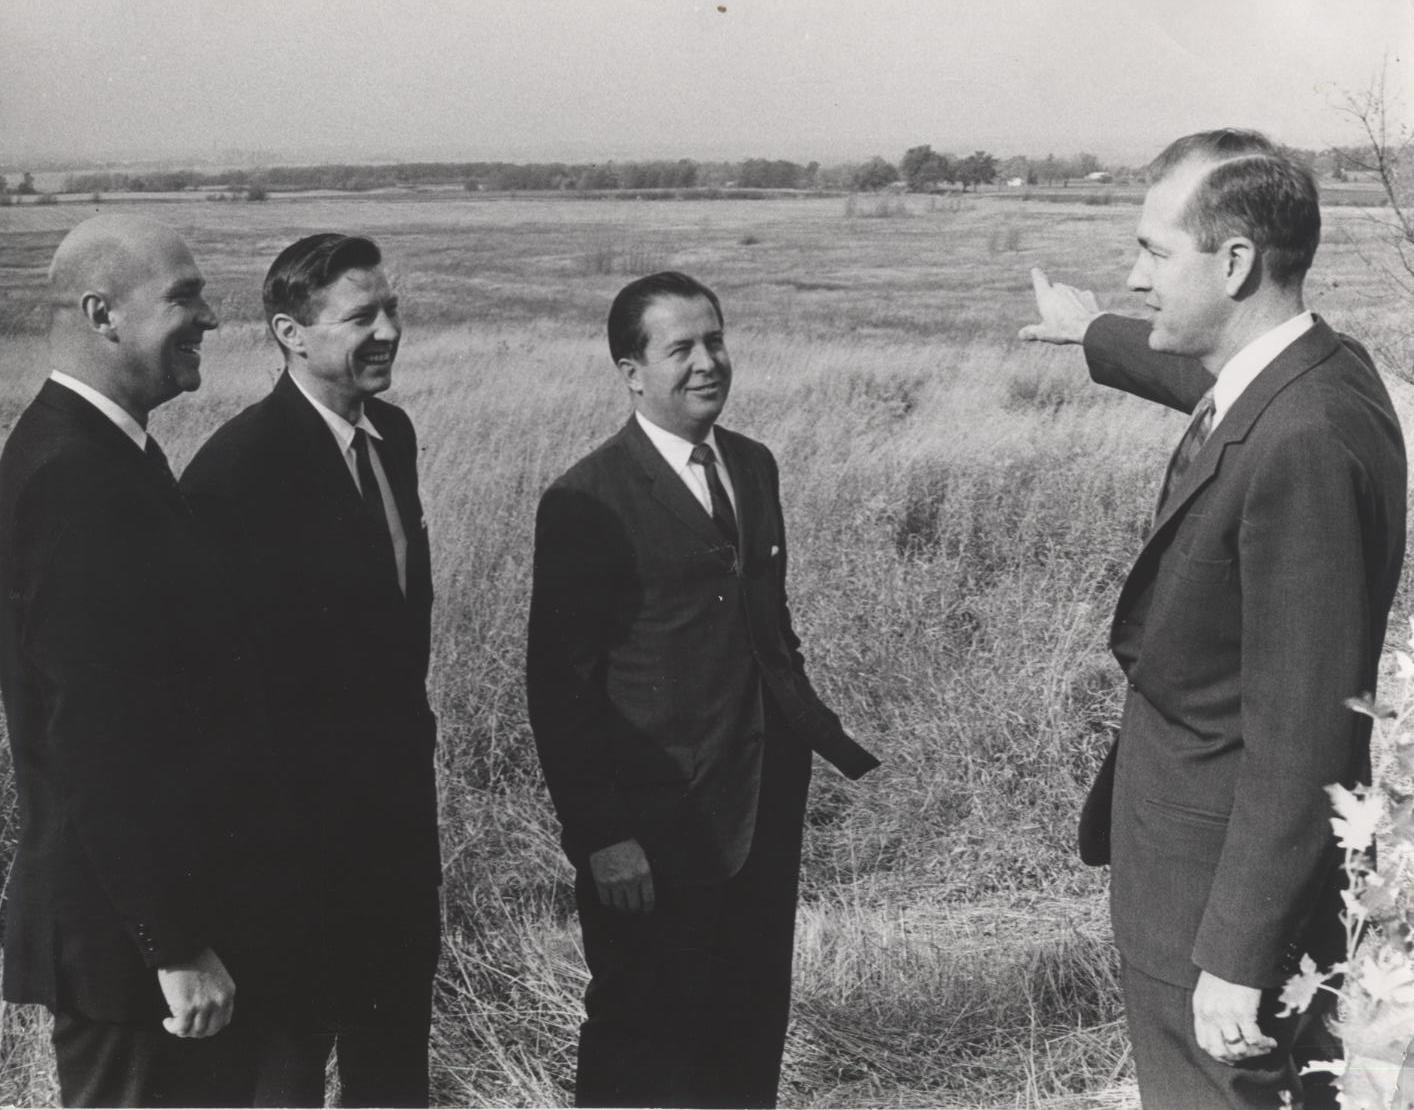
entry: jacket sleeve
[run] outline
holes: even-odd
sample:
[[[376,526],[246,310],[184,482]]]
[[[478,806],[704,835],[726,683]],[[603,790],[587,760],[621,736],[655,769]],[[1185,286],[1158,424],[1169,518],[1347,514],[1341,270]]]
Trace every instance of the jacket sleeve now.
[[[1096,382],[1184,412],[1191,412],[1203,395],[1214,384],[1214,378],[1197,360],[1151,350],[1148,344],[1150,325],[1144,320],[1103,313],[1091,323],[1085,334],[1083,346],[1092,379]]]
[[[174,535],[153,519],[151,506],[129,496],[125,483],[55,469],[38,481],[21,516],[26,534],[33,536],[25,582],[25,644],[51,710],[45,735],[75,832],[107,896],[148,966],[159,967],[191,958],[208,945],[209,883],[199,829],[201,799],[192,798],[187,764],[198,759],[201,737],[183,734],[183,719],[169,600],[163,596],[163,568],[172,564]],[[49,510],[64,505],[62,516]]]
[[[1363,536],[1368,530],[1371,477],[1327,426],[1314,425],[1297,428],[1265,447],[1244,503],[1238,543],[1242,626],[1241,758],[1226,835],[1194,947],[1194,963],[1225,980],[1264,988],[1282,982],[1284,947],[1299,933],[1314,898],[1334,867],[1326,783],[1350,783],[1358,764],[1364,720],[1344,707],[1344,700],[1361,692],[1362,676],[1373,672],[1371,604],[1367,584],[1367,553]]]
[[[807,675],[800,639],[793,629],[786,588],[788,547],[779,487],[779,472],[774,457],[765,450],[765,470],[769,478],[769,493],[781,539],[777,591],[780,601],[777,618],[779,631],[795,680],[789,693],[778,684],[771,684],[787,708],[788,717],[803,724],[806,734],[805,738],[818,753],[851,780],[856,780],[880,765],[880,760],[854,740],[845,730],[838,716],[820,699]],[[768,672],[766,682],[772,683]]]
[[[634,837],[629,809],[618,783],[612,747],[613,716],[605,688],[607,648],[614,621],[612,587],[617,575],[625,573],[626,546],[620,526],[606,507],[586,493],[556,485],[544,494],[537,514],[527,658],[527,698],[530,719],[544,776],[560,821],[567,853],[577,865],[596,850]]]

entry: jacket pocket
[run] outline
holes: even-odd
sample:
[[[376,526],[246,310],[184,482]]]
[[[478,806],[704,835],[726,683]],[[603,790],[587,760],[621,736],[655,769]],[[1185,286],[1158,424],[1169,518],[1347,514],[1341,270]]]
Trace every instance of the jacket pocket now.
[[[1188,581],[1199,584],[1213,584],[1226,582],[1232,579],[1234,560],[1229,558],[1212,559],[1195,557],[1176,551],[1172,563],[1173,570],[1176,575]]]
[[[1152,797],[1145,797],[1145,804],[1159,813],[1178,821],[1188,824],[1210,829],[1225,829],[1229,820],[1229,814],[1209,811],[1183,803]]]

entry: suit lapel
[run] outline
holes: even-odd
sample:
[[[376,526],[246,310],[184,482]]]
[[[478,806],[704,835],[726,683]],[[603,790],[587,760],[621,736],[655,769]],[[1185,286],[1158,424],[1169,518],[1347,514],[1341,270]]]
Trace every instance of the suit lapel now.
[[[171,506],[183,515],[188,513],[186,504],[174,482],[164,477],[153,463],[128,435],[95,406],[72,390],[51,380],[45,380],[36,400],[65,414],[80,428],[82,434],[100,442],[118,457],[144,481],[154,487]]]
[[[758,532],[758,513],[763,500],[758,495],[758,476],[747,452],[743,450],[735,434],[717,426],[716,439],[722,461],[730,479],[734,496],[741,558],[744,562],[751,537]]]
[[[651,482],[651,495],[706,544],[715,548],[721,548],[725,541],[710,516],[689,490],[679,475],[674,472],[639,424],[636,416],[631,416],[626,426],[620,434],[625,447]]]
[[[323,418],[295,384],[289,372],[285,371],[277,382],[272,397],[291,425],[291,433],[303,453],[306,464],[305,473],[322,495],[340,508],[340,515],[356,515],[361,508],[358,492],[335,438]]]
[[[392,567],[392,553],[384,536],[370,519],[335,437],[321,415],[303,394],[286,370],[277,383],[272,396],[288,424],[304,462],[301,475],[313,487],[312,496],[319,505],[326,506],[339,525],[356,533],[371,558],[386,559]],[[394,493],[400,514],[404,513],[402,500],[388,460],[393,451],[380,451],[379,457]],[[390,568],[388,581],[395,593],[403,597],[396,584],[396,577]],[[405,537],[409,535],[407,517],[403,515]]]
[[[1248,385],[1205,443],[1180,481],[1171,492],[1141,550],[1140,558],[1203,487],[1217,474],[1226,446],[1244,440],[1268,405],[1286,386],[1330,356],[1339,344],[1339,340],[1326,324],[1318,318],[1314,326],[1289,346]]]
[[[1173,528],[1195,496],[1211,481],[1220,479],[1219,469],[1227,447],[1245,440],[1272,400],[1291,383],[1328,358],[1341,342],[1319,316],[1314,326],[1287,348],[1249,384],[1204,445],[1171,495],[1146,538],[1121,591],[1115,610],[1115,621],[1120,621],[1149,583],[1158,557],[1168,546]]]

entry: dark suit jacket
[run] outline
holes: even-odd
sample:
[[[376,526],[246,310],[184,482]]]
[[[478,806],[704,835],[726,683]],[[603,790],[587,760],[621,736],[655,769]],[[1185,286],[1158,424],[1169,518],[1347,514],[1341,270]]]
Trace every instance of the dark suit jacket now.
[[[1168,499],[1122,590],[1112,627],[1112,647],[1131,684],[1116,751],[1111,755],[1112,803],[1103,773],[1081,824],[1082,849],[1094,862],[1103,862],[1106,833],[1113,865],[1111,896],[1116,940],[1127,959],[1156,978],[1188,986],[1202,969],[1233,982],[1264,987],[1280,984],[1304,950],[1328,962],[1339,954],[1339,860],[1331,832],[1325,784],[1369,781],[1368,720],[1344,707],[1344,699],[1373,690],[1386,624],[1405,549],[1406,477],[1403,437],[1385,388],[1364,351],[1318,322],[1254,379],[1220,422]],[[1103,315],[1088,330],[1084,346],[1095,380],[1189,412],[1213,380],[1194,362],[1150,352],[1145,322]]]
[[[223,553],[228,581],[243,605],[281,758],[300,805],[301,836],[292,849],[302,862],[313,913],[327,916],[331,907],[368,905],[371,899],[422,905],[419,895],[440,882],[434,759],[435,723],[425,693],[432,594],[428,538],[417,488],[417,447],[411,422],[399,408],[376,399],[367,400],[364,411],[383,437],[378,449],[407,537],[407,595],[399,590],[393,564],[327,425],[286,373],[269,395],[219,428],[188,465],[180,484],[196,518]],[[392,961],[398,938],[390,938],[387,957]]]
[[[682,880],[726,879],[740,868],[751,846],[768,716],[764,697],[784,725],[782,742],[805,743],[855,779],[879,762],[850,738],[807,680],[786,602],[786,547],[775,460],[763,445],[718,427],[717,444],[734,488],[743,551],[739,561],[702,507],[632,417],[623,429],[552,484],[541,500],[537,520],[527,677],[529,712],[544,773],[562,825],[567,855],[581,868],[590,852],[631,837],[639,839],[656,873]]]
[[[5,934],[4,997],[113,1021],[152,1020],[167,1014],[153,969],[215,948],[245,989],[244,965],[232,943],[249,948],[270,924],[271,845],[282,836],[280,786],[263,749],[267,736],[258,694],[247,680],[234,616],[216,582],[215,559],[203,545],[173,483],[95,407],[64,386],[48,381],[16,424],[0,457],[0,672],[18,792],[20,836],[9,884]]]

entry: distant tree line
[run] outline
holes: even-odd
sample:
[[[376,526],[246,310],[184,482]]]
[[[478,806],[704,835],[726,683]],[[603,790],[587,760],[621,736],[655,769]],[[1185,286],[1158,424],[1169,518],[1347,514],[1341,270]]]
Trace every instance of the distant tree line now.
[[[875,191],[887,189],[932,192],[1014,183],[1036,186],[1061,186],[1103,172],[1121,181],[1143,172],[1139,169],[1103,165],[1095,154],[1083,151],[1070,156],[996,156],[982,149],[963,156],[939,151],[926,144],[908,148],[896,164],[878,155],[862,162],[823,167],[819,162],[800,163],[781,159],[751,158],[737,162],[710,162],[688,159],[582,163],[428,162],[367,165],[327,164],[213,171],[169,170],[72,173],[63,178],[63,193],[233,191],[258,200],[273,192],[324,190],[356,192],[387,188],[459,185],[470,191],[586,192],[709,189]],[[1360,148],[1334,148],[1324,151],[1294,151],[1321,176],[1340,181],[1359,172]],[[0,175],[0,195],[32,195],[37,192],[31,174],[25,172],[12,187]]]

